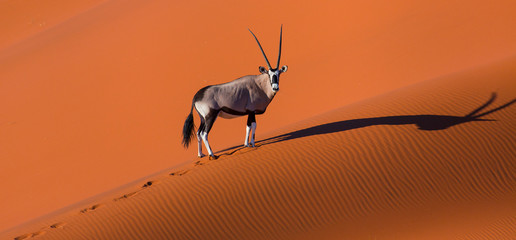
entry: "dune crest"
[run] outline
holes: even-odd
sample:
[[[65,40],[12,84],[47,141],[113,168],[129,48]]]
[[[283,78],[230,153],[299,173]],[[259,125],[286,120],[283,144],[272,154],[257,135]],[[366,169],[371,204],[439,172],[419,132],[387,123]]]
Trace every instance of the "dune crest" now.
[[[290,239],[339,239],[343,238],[358,239],[513,239],[516,195],[516,103],[516,57],[489,66],[424,82],[319,115],[271,133],[256,144],[256,148],[235,147],[221,152],[219,160],[202,159],[198,162],[138,184],[138,190],[100,200],[74,212],[26,226],[14,233],[7,233],[9,237],[26,237],[43,229],[46,234],[35,236],[39,239]]]
[[[241,1],[175,1],[165,0],[143,1],[95,0],[0,0],[0,160],[0,182],[5,183],[0,201],[0,231],[7,229],[167,168],[195,159],[196,149],[183,150],[179,135],[195,92],[204,86],[223,83],[250,74],[259,74],[258,67],[266,63],[247,27],[254,30],[268,56],[274,59],[278,49],[279,27],[283,24],[282,64],[289,65],[289,71],[281,79],[281,90],[263,116],[258,116],[257,138],[269,138],[264,133],[334,109],[428,79],[471,68],[516,55],[515,13],[516,0],[503,0],[493,3],[480,0],[464,1],[453,0],[429,1],[398,0],[392,1],[301,1],[297,0]],[[210,142],[215,152],[242,142],[245,132],[245,118],[237,118],[232,120],[218,121],[210,134]],[[459,116],[457,112],[410,112],[379,115],[358,115],[354,118],[341,117],[332,122],[346,121],[356,119],[429,114]],[[400,125],[374,125],[342,132],[347,133],[385,126],[410,128],[413,124]],[[479,96],[478,102],[485,102],[492,92],[498,92],[496,103],[506,97],[496,89]],[[97,213],[106,208],[102,207],[86,213]],[[468,122],[450,128],[480,123]],[[139,191],[132,199],[140,197],[143,191]],[[138,190],[139,186],[118,197]],[[463,115],[479,106],[471,106]],[[235,156],[248,150],[238,150]]]

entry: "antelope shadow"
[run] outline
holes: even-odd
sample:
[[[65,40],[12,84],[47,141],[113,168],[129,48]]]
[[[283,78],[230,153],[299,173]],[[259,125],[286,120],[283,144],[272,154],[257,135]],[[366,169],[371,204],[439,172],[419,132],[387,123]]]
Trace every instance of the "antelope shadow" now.
[[[444,130],[457,125],[470,122],[491,121],[497,121],[492,119],[480,119],[480,118],[501,110],[511,105],[516,102],[516,98],[498,107],[483,113],[478,113],[493,103],[497,97],[497,93],[492,93],[490,99],[485,103],[471,112],[463,116],[439,115],[410,115],[388,116],[356,119],[340,121],[315,126],[261,140],[257,142],[257,146],[261,146],[278,142],[316,135],[332,133],[357,129],[371,126],[386,125],[415,125],[418,130],[427,131],[435,131]],[[241,148],[240,146],[236,146],[220,151],[222,152]]]

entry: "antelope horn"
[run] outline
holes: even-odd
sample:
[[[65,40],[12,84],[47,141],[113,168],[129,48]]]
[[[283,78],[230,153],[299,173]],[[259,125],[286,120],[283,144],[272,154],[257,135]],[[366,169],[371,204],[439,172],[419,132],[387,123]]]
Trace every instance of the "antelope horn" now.
[[[257,38],[252,31],[248,28],[248,29],[251,33],[257,42],[262,53],[266,61],[268,68],[271,69],[271,66],[268,59],[267,58],[265,53],[260,43]]]
[[[282,24],[281,26],[280,35],[279,50],[278,58],[277,63],[276,69],[278,69],[280,64],[281,53],[282,41]]]

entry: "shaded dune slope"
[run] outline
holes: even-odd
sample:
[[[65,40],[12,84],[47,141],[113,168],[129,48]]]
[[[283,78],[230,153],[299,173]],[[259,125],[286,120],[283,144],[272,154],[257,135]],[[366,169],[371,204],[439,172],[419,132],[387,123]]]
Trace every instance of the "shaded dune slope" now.
[[[221,158],[211,161],[205,158],[190,166],[149,180],[134,191],[97,202],[68,214],[27,226],[23,230],[26,234],[10,233],[9,237],[48,239],[310,239],[314,237],[326,239],[347,237],[353,239],[515,239],[516,187],[516,58],[501,63],[425,82],[332,111],[281,129],[266,136],[257,136],[262,139],[254,149],[235,147],[219,153]]]
[[[180,143],[180,132],[195,93],[205,86],[223,83],[246,75],[259,73],[257,66],[266,64],[256,42],[246,28],[252,28],[273,65],[277,60],[280,25],[284,25],[281,64],[290,66],[288,72],[281,77],[281,91],[269,106],[266,114],[258,117],[259,140],[322,125],[325,131],[318,128],[309,130],[319,135],[344,136],[342,145],[357,146],[348,141],[348,134],[376,129],[394,129],[414,126],[407,117],[404,126],[392,116],[435,115],[459,116],[459,111],[441,112],[426,108],[419,111],[391,111],[365,112],[312,122],[269,135],[262,134],[313,116],[411,84],[516,54],[516,0],[504,0],[493,3],[484,1],[340,1],[260,1],[202,1],[38,0],[0,0],[0,166],[0,182],[4,183],[0,200],[0,232],[54,211],[60,208],[175,165],[190,161],[196,151],[195,147],[185,151]],[[242,143],[246,119],[239,118],[231,120],[218,120],[210,135],[213,149],[217,151],[234,143]],[[498,92],[497,104],[507,96],[494,88],[473,100],[484,103],[493,91]],[[283,142],[296,141],[309,136],[305,131]],[[384,105],[385,108],[403,108],[407,101],[401,98],[398,105]],[[454,96],[466,96],[460,101],[471,101],[471,96],[458,92]],[[346,129],[348,124],[362,124],[361,128]],[[462,112],[463,116],[479,106],[471,106]],[[280,6],[261,11],[256,6]],[[265,156],[265,150],[275,143],[261,149],[259,156]],[[368,123],[358,119],[381,118]],[[338,126],[340,133],[330,130]],[[371,146],[358,146],[368,150]]]

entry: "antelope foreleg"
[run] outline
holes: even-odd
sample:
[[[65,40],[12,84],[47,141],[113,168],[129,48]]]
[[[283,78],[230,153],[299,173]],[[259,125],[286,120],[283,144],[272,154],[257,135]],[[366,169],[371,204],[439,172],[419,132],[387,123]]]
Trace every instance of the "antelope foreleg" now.
[[[250,126],[246,126],[246,134],[244,143],[244,147],[249,147],[249,137],[251,128]]]
[[[251,134],[251,147],[254,147],[254,130],[252,129],[256,129],[256,124],[255,113],[250,113],[248,116],[246,130],[246,136],[244,144],[245,147],[250,147],[249,142],[250,132]]]
[[[256,122],[253,122],[251,126],[251,146],[254,147],[255,147],[255,136],[256,126],[257,126]]]

